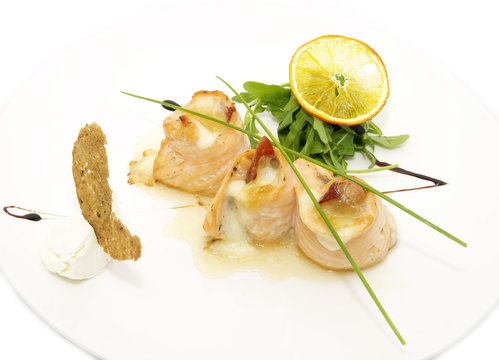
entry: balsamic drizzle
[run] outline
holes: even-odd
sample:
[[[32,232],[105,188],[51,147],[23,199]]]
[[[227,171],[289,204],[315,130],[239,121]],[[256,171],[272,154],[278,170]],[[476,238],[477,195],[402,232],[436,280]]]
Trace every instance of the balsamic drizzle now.
[[[366,132],[365,128],[361,125],[359,124],[355,124],[357,125],[350,125],[349,128],[355,131],[356,134],[360,136],[364,134]]]
[[[386,194],[389,193],[409,191],[436,187],[440,186],[447,185],[447,183],[441,180],[425,175],[413,172],[399,167],[396,167],[388,170],[395,172],[405,175],[411,176],[427,181],[433,182],[434,185],[422,186],[423,187],[409,188],[396,190],[386,191],[382,193]],[[376,158],[376,165],[381,167],[388,166],[392,166],[389,163],[380,161]]]
[[[3,211],[7,214],[13,217],[27,220],[32,221],[39,221],[43,219],[50,219],[48,218],[42,218],[41,214],[49,215],[56,216],[60,216],[62,215],[51,214],[40,212],[39,211],[40,214],[39,214],[33,210],[29,210],[21,207],[10,205],[12,206],[7,206],[3,207]],[[8,210],[13,208],[25,211],[28,211],[29,213],[22,215],[14,214]]]
[[[172,100],[165,100],[162,102],[166,103],[171,104],[175,106],[180,107],[180,105],[174,101]],[[169,111],[174,111],[177,110],[173,108],[163,104],[160,105],[165,109]]]

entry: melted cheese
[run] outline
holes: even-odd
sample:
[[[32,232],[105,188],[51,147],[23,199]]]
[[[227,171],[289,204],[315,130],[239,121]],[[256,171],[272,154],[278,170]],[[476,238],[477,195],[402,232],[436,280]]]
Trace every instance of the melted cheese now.
[[[257,177],[247,185],[248,188],[255,187],[260,187],[268,185],[275,187],[279,184],[279,170],[277,167],[273,166],[267,161],[262,167],[262,165],[258,166],[257,173]]]
[[[257,212],[257,202],[262,200],[262,198],[255,198],[255,194],[259,194],[273,188],[278,185],[279,178],[279,169],[266,161],[259,166],[257,172],[257,177],[252,181],[247,184],[244,180],[237,180],[233,181],[227,186],[224,207],[224,213],[222,221],[223,239],[215,241],[210,247],[218,254],[224,256],[237,258],[254,255],[256,250],[254,245],[249,242],[247,232],[248,224],[251,220],[253,216],[258,216]]]
[[[327,249],[331,251],[336,251],[340,248],[336,240],[333,236],[307,193],[304,190],[298,199],[300,216],[307,225],[317,236],[318,241]],[[344,216],[325,210],[326,215],[342,240],[345,244],[351,239],[362,232],[372,221],[373,217],[369,214],[362,214],[362,212],[356,216]],[[320,199],[322,194],[313,191],[315,198]]]
[[[216,131],[211,131],[207,128],[197,121],[193,121],[197,129],[198,133],[198,139],[196,142],[196,146],[201,149],[206,149],[212,146],[214,146],[213,145],[220,134],[220,132]]]
[[[193,100],[194,102],[190,108],[190,109],[203,114],[213,117],[222,121],[228,121],[227,116],[227,108],[225,103],[221,101],[219,97],[215,96],[206,96],[202,95],[200,96],[196,96]],[[189,115],[189,116],[196,120],[206,129],[211,132],[220,132],[227,128],[226,126],[214,122],[201,117]]]
[[[153,186],[155,182],[153,174],[153,167],[154,161],[157,155],[157,151],[149,150],[144,151],[141,158],[139,160],[130,162],[130,170],[128,176],[129,177],[128,182],[131,184],[140,183],[144,184],[148,186]]]

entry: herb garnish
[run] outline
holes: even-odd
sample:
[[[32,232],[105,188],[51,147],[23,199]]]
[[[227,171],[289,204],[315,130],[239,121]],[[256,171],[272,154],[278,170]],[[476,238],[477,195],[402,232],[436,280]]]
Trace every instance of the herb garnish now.
[[[246,102],[252,108],[252,112],[248,110],[244,117],[244,129],[257,134],[256,119],[252,113],[257,114],[267,110],[278,120],[278,136],[280,144],[309,157],[320,160],[326,164],[339,168],[347,169],[347,158],[352,157],[357,152],[361,153],[370,160],[369,169],[376,165],[376,159],[372,153],[376,145],[390,149],[397,147],[408,139],[410,135],[384,136],[381,130],[371,120],[365,123],[357,125],[353,128],[348,126],[327,123],[311,115],[302,108],[289,88],[289,84],[275,85],[270,85],[258,82],[248,81],[243,86],[246,92],[240,93],[241,98],[234,96],[232,100],[239,103]],[[250,138],[251,145],[255,149],[257,140]],[[291,156],[292,160],[296,160],[296,156]]]
[[[242,132],[248,135],[253,144],[257,143],[261,136],[257,135],[256,121],[265,131],[272,141],[273,145],[279,149],[308,194],[335,239],[349,261],[351,265],[390,327],[401,343],[405,345],[405,341],[385,310],[341,239],[324,212],[321,206],[292,162],[291,158],[301,157],[327,169],[356,183],[387,201],[466,248],[466,243],[434,224],[379,191],[357,179],[346,174],[346,165],[343,167],[344,153],[341,161],[334,155],[334,149],[331,149],[331,163],[325,163],[323,158],[318,159],[311,157],[312,151],[307,154],[285,146],[278,141],[259,118],[256,110],[261,112],[265,109],[273,113],[274,117],[279,118],[276,114],[280,116],[286,111],[291,111],[286,107],[293,101],[291,93],[287,102],[284,106],[276,93],[284,94],[285,86],[273,85],[265,85],[275,91],[265,93],[261,91],[262,87],[258,86],[253,89],[255,94],[259,92],[261,97],[259,101],[248,92],[240,94],[224,80],[220,78],[236,95],[238,102],[243,103],[247,109],[245,118],[244,129],[209,116],[187,109],[149,98],[122,92],[127,95],[164,105],[168,105],[172,108],[204,118]],[[377,144],[383,146],[394,147],[399,145],[407,139],[408,135],[402,135],[398,137],[386,137]],[[368,134],[374,132],[380,137],[382,136],[381,130],[369,120],[366,130]],[[357,134],[355,130],[341,126],[346,132]],[[271,104],[265,106],[261,104],[263,101]],[[375,164],[377,159],[373,156]],[[253,105],[248,104],[248,99]],[[281,119],[285,119],[285,114]]]
[[[400,209],[410,215],[464,247],[467,247],[467,243],[461,240],[440,227],[419,215],[385,194],[377,190],[371,186],[355,178],[348,175],[342,168],[338,168],[325,164],[321,161],[302,154],[299,152],[285,147],[281,145],[281,146],[285,151],[293,156],[300,157],[322,167],[331,171],[336,174],[354,182]],[[157,100],[121,91],[123,94],[163,105],[167,105],[171,107],[189,114],[195,115],[231,128],[244,133],[251,138],[259,140],[262,137],[250,131],[228,123],[207,115],[181,107],[174,106],[174,105]]]

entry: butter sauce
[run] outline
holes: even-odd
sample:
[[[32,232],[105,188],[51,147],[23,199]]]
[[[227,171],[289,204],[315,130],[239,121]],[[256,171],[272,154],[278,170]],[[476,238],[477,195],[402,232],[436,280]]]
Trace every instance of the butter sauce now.
[[[342,274],[334,273],[314,263],[303,254],[296,244],[293,237],[289,238],[289,243],[284,245],[262,246],[253,245],[244,239],[240,241],[232,241],[224,244],[223,240],[210,242],[203,229],[203,224],[207,209],[202,206],[178,208],[177,213],[171,222],[165,226],[165,235],[169,238],[178,238],[188,243],[191,247],[195,266],[207,277],[222,277],[238,272],[258,272],[265,278],[271,280],[281,280],[294,277],[310,281],[329,281],[335,278],[339,278]],[[221,249],[227,245],[228,249]]]
[[[238,272],[257,272],[267,279],[272,280],[282,280],[288,278],[298,278],[310,281],[330,281],[334,279],[340,279],[341,274],[335,273],[316,264],[307,258],[296,245],[293,234],[285,245],[261,246],[251,244],[243,237],[237,241],[212,241],[208,238],[203,229],[204,219],[213,199],[182,192],[152,181],[152,163],[150,159],[155,156],[153,151],[145,151],[139,160],[131,162],[129,178],[135,179],[129,183],[145,184],[149,186],[142,188],[150,194],[180,205],[174,206],[175,216],[169,223],[165,224],[164,236],[168,239],[179,239],[189,244],[192,250],[194,264],[202,274],[208,277],[222,277]],[[238,219],[235,219],[235,212],[231,212],[234,216],[229,216],[226,221],[231,222],[230,226],[235,227],[232,238],[242,231]],[[273,182],[272,170],[265,169],[261,174],[261,182]]]

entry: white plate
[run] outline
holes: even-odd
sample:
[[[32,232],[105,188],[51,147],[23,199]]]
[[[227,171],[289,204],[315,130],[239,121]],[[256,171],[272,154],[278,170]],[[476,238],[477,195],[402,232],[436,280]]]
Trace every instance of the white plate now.
[[[471,328],[496,303],[499,293],[495,280],[499,273],[494,263],[499,247],[493,233],[494,215],[499,211],[498,170],[490,167],[490,154],[495,153],[494,136],[499,126],[468,92],[441,70],[372,30],[301,17],[303,27],[294,31],[295,19],[302,14],[275,9],[235,11],[231,17],[202,8],[183,14],[181,9],[167,19],[163,13],[103,32],[58,57],[31,80],[4,112],[1,125],[10,130],[1,134],[4,174],[1,180],[3,205],[17,204],[51,212],[68,213],[76,207],[71,170],[71,149],[79,128],[89,122],[98,121],[107,135],[112,187],[118,198],[129,227],[143,239],[143,256],[138,263],[113,264],[97,277],[86,282],[70,282],[46,272],[39,260],[40,245],[55,222],[28,223],[1,216],[3,235],[0,245],[0,261],[5,275],[34,311],[65,336],[100,357],[112,359],[158,358],[316,358],[328,356],[344,359],[422,359],[437,353]],[[382,264],[363,272],[409,344],[401,347],[354,274],[339,274],[329,283],[289,278],[272,283],[253,271],[208,280],[194,266],[190,247],[186,243],[163,236],[170,214],[168,203],[126,183],[127,163],[136,155],[139,136],[160,124],[166,112],[159,106],[120,95],[120,89],[156,98],[172,98],[185,103],[196,89],[225,89],[215,76],[220,75],[239,88],[246,79],[279,84],[287,80],[287,65],[295,48],[314,37],[329,33],[341,33],[364,40],[380,53],[387,67],[392,91],[388,103],[376,120],[387,134],[410,133],[411,141],[396,151],[377,151],[378,158],[449,181],[449,185],[438,189],[393,195],[396,199],[470,243],[467,250],[391,206],[400,228],[400,241]],[[403,182],[413,182],[390,175],[369,176],[368,180],[382,189],[396,187]],[[270,25],[279,14],[280,31],[267,32]],[[473,169],[481,169],[481,179],[469,174]]]

